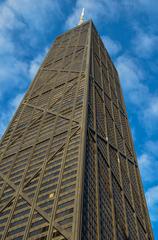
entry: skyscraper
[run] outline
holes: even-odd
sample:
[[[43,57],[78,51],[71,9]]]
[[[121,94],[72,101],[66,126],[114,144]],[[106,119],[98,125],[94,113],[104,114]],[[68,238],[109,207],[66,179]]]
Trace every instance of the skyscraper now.
[[[123,240],[152,240],[153,238],[149,217],[132,140],[128,123],[127,115],[117,72],[92,22],[88,21],[56,38],[56,39],[19,107],[1,141],[0,151],[0,239],[10,239],[73,240],[110,240],[114,239]]]

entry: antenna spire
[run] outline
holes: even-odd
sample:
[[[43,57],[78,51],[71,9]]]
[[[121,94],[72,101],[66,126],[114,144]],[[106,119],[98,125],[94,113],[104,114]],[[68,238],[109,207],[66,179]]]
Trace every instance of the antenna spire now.
[[[80,18],[78,25],[81,25],[84,21],[84,8],[83,8],[81,13]]]

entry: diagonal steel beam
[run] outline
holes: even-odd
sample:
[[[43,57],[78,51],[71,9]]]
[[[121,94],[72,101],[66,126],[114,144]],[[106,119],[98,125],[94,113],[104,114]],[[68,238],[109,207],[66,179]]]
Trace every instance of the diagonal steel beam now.
[[[18,190],[18,186],[17,186],[3,175],[4,174],[0,173],[0,176],[4,181],[5,182],[14,190],[15,190],[15,195]],[[41,208],[36,205],[35,208],[36,211],[48,222],[50,222],[50,218],[48,214],[44,212]],[[54,228],[61,233],[61,235],[65,237],[67,239],[65,240],[69,240],[70,238],[70,237],[67,232],[68,231],[66,231],[62,229],[61,228],[58,224],[54,224]],[[22,193],[22,188],[20,191],[20,195],[31,207],[32,205],[32,201],[23,191]],[[7,203],[0,211],[0,212],[4,212],[2,211],[12,203],[15,198],[15,196],[13,196],[12,199],[10,199]]]
[[[39,110],[44,111],[51,114],[57,116],[55,115],[60,115],[58,116],[66,120],[70,120],[71,119],[61,114],[59,114],[55,111],[51,111],[48,109],[44,109],[40,107],[27,103],[23,103],[26,105]],[[78,125],[79,123],[77,120],[73,120],[73,122],[77,123]]]
[[[49,80],[53,78],[58,74],[56,70],[55,73],[55,74],[47,79],[46,80],[44,83],[45,84],[43,84],[36,89],[34,90],[36,91],[33,91],[29,94],[32,94],[30,96],[38,91],[49,82]],[[30,100],[30,99],[29,98],[29,100]]]

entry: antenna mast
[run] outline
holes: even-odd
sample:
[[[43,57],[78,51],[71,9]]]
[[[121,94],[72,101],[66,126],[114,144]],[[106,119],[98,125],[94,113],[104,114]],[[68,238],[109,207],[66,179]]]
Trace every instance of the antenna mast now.
[[[81,13],[80,18],[78,25],[81,25],[84,21],[84,8],[83,8]]]

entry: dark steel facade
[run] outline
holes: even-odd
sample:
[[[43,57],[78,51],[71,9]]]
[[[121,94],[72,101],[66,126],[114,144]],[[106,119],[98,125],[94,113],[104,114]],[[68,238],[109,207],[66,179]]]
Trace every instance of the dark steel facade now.
[[[20,239],[77,240],[102,240],[111,239],[152,240],[153,237],[137,162],[134,150],[125,107],[117,72],[92,22],[88,21],[56,38],[54,43],[18,109],[3,137],[0,146],[0,239]]]

